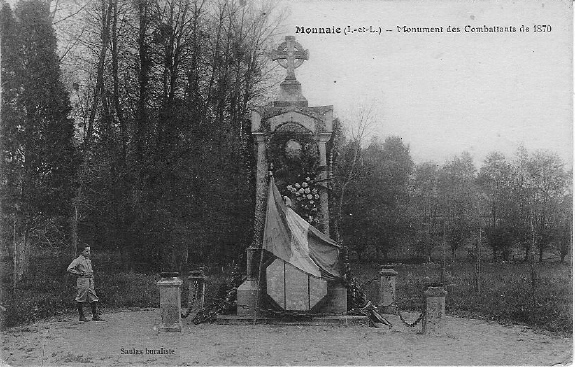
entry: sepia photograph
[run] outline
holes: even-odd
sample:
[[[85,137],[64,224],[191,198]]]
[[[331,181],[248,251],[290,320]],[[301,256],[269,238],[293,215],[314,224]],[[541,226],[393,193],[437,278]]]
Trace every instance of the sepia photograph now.
[[[331,366],[510,365],[565,366],[573,364],[573,56],[573,2],[566,0],[480,0],[0,0],[0,329],[2,366]]]

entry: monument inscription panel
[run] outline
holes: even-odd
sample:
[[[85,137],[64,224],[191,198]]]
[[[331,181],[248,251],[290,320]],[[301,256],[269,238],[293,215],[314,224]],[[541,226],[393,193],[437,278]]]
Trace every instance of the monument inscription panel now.
[[[292,265],[280,259],[276,259],[272,264],[267,267],[266,272],[268,295],[281,307],[286,310],[299,311],[309,311],[321,301],[327,294],[327,283],[325,280],[311,276],[298,269]]]

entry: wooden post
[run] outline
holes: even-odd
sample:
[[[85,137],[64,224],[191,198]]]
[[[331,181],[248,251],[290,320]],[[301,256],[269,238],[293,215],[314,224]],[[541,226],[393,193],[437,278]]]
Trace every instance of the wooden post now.
[[[480,226],[479,231],[479,238],[476,244],[476,254],[475,275],[475,290],[476,292],[480,292],[480,261],[481,255],[480,248],[482,240],[482,231]]]
[[[443,230],[443,235],[442,254],[442,263],[441,268],[440,283],[443,285],[445,282],[445,277],[446,257],[445,251],[446,243],[446,225],[444,221]]]

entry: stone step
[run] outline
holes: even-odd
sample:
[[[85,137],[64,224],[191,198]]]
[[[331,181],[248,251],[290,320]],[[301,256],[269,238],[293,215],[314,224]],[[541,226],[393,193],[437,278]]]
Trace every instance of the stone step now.
[[[330,324],[334,325],[349,326],[369,326],[369,319],[365,316],[318,316],[298,320],[293,318],[283,318],[261,317],[257,317],[255,321],[256,324],[289,325],[309,325],[309,326]],[[225,325],[236,325],[254,323],[254,316],[248,316],[224,315],[218,315],[215,323]]]

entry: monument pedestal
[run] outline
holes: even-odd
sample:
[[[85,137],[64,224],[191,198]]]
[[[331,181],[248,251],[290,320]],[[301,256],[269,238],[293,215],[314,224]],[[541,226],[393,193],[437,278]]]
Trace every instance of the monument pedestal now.
[[[258,304],[259,290],[259,283],[255,280],[248,279],[238,287],[237,294],[237,316],[252,316],[257,315],[256,309]]]
[[[327,294],[325,298],[325,304],[320,308],[320,312],[323,313],[339,314],[339,315],[343,314],[347,312],[347,289],[344,284],[338,281],[328,282],[327,290]]]

